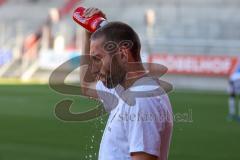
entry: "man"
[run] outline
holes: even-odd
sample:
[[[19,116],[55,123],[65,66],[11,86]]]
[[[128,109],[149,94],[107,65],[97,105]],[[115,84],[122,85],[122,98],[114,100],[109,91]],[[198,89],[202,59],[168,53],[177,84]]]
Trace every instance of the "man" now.
[[[236,106],[235,102],[237,101],[237,96],[240,95],[240,60],[239,63],[234,72],[230,75],[229,82],[229,95],[230,93],[229,102],[229,114],[227,118],[229,120],[237,119],[240,123],[240,100],[238,105],[239,106],[238,108],[238,112],[239,112],[237,116],[236,111],[235,105]]]
[[[102,139],[99,152],[99,160],[167,160],[171,137],[173,124],[172,113],[171,106],[168,97],[160,87],[158,81],[146,73],[141,62],[140,50],[141,46],[139,38],[135,31],[129,25],[119,22],[110,22],[97,30],[92,34],[86,31],[85,36],[84,54],[90,54],[91,59],[87,63],[89,64],[88,68],[81,68],[80,73],[81,77],[80,84],[83,87],[82,92],[83,95],[101,100],[103,102],[105,110],[110,113]],[[85,11],[84,17],[89,17],[97,13],[105,16],[98,8],[90,8]],[[132,71],[134,66],[130,63],[135,63],[136,72]],[[81,62],[83,65],[87,62]]]

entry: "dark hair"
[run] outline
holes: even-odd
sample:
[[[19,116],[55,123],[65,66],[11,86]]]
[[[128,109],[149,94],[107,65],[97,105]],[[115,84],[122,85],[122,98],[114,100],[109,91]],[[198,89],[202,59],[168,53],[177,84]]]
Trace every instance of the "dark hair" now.
[[[108,23],[94,32],[91,36],[91,40],[97,39],[98,38],[103,37],[105,38],[105,42],[113,42],[117,44],[122,43],[123,41],[123,45],[128,45],[129,45],[128,41],[129,42],[131,43],[129,47],[133,57],[135,60],[139,61],[141,60],[140,56],[140,52],[141,46],[139,38],[136,32],[128,25],[122,22],[110,22]],[[107,46],[107,48],[112,49],[110,48],[115,46]],[[105,45],[104,47],[106,47]],[[125,44],[124,43],[125,41]]]

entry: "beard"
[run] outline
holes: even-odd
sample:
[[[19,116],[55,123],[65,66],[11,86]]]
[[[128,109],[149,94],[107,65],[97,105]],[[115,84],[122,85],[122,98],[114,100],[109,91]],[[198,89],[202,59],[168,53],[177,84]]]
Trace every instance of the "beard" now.
[[[110,73],[106,76],[105,80],[107,81],[103,82],[103,83],[106,87],[110,89],[115,87],[119,84],[121,84],[125,79],[127,72],[124,66],[120,64],[117,60],[113,58],[112,64],[110,68]]]
[[[111,89],[116,87],[117,85],[122,83],[125,79],[125,77],[126,73],[124,72],[117,72],[117,74],[111,74],[111,76],[107,76],[106,79],[106,81],[102,83],[108,88]]]

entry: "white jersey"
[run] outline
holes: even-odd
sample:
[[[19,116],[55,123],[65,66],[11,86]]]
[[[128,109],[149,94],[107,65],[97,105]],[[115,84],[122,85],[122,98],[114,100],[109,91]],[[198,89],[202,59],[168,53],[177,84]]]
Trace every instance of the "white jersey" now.
[[[113,89],[106,88],[100,80],[97,84],[96,87],[98,94],[104,105],[106,111],[110,113],[109,118],[104,131],[100,146],[99,155],[99,160],[131,160],[131,152],[144,152],[158,157],[162,160],[167,160],[173,125],[172,110],[167,94],[155,95],[151,97],[140,97],[134,98],[130,91],[150,91],[159,84],[151,78],[147,76],[136,81],[133,86],[126,90],[125,90],[119,85]],[[107,95],[100,91],[110,93],[115,96],[107,96]],[[145,81],[150,82],[150,84],[146,85]]]
[[[240,94],[240,60],[239,58],[239,62],[235,70],[230,76],[229,81],[230,79],[230,88],[229,86],[230,93],[233,93]]]
[[[230,77],[230,81],[234,81],[232,82],[236,81],[240,81],[240,72],[237,72],[233,73]]]

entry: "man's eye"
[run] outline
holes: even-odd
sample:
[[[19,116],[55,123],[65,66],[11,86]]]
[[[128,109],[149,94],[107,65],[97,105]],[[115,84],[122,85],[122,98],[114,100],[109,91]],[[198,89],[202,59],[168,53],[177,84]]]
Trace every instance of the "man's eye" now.
[[[100,62],[102,60],[98,57],[94,56],[91,58],[96,62]]]

